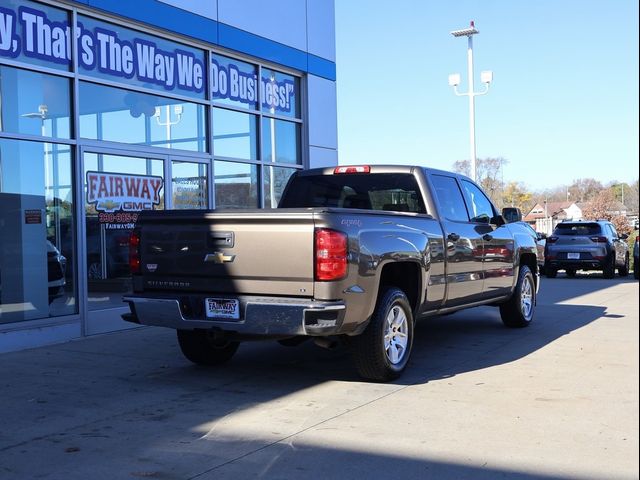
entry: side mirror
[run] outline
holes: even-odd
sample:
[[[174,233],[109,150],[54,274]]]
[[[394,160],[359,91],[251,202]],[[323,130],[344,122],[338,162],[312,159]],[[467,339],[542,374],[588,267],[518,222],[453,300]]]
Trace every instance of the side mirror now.
[[[492,225],[499,227],[508,222],[506,222],[502,215],[497,215],[493,217],[492,217],[489,222]]]
[[[629,236],[628,234],[624,233],[623,233],[619,235],[620,239],[625,240],[627,240]]]
[[[547,235],[544,233],[540,232],[536,232],[537,238],[537,240],[542,240],[547,238]]]
[[[506,207],[502,209],[502,215],[507,223],[512,223],[522,221],[522,214],[519,208],[513,207]]]
[[[485,214],[481,214],[471,219],[471,222],[476,223],[490,224],[491,220],[489,216]]]

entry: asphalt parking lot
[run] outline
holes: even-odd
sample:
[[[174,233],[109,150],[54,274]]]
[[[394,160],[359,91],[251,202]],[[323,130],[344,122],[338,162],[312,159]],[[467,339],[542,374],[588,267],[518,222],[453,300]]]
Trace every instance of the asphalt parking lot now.
[[[484,307],[424,321],[417,326],[415,347],[410,368],[400,381],[389,384],[364,383],[356,376],[346,349],[325,351],[309,343],[292,349],[271,342],[244,344],[228,366],[212,370],[193,366],[180,355],[172,330],[145,328],[94,337],[53,346],[1,355],[0,477],[4,479],[136,479],[304,478],[565,479],[638,479],[638,378],[638,281],[627,279],[604,280],[597,274],[568,279],[561,272],[557,279],[543,279],[534,325],[521,331],[503,328],[496,309]]]

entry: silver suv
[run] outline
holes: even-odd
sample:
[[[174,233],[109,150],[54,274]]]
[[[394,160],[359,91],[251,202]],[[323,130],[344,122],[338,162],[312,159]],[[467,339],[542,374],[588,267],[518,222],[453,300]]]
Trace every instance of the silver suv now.
[[[627,276],[629,271],[629,254],[626,234],[618,235],[613,224],[607,221],[566,221],[557,225],[552,235],[547,238],[545,250],[545,272],[547,277],[555,278],[558,270],[565,270],[568,277],[574,277],[577,270],[602,270],[604,278],[613,278],[617,267],[620,276]]]

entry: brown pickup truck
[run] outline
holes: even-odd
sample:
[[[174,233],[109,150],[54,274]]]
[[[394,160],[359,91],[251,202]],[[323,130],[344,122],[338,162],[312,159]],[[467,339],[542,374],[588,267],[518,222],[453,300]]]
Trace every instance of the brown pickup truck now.
[[[127,321],[176,329],[182,353],[196,364],[215,365],[231,359],[242,341],[259,338],[278,340],[287,345],[313,337],[321,347],[347,339],[358,371],[365,378],[381,381],[397,378],[404,371],[411,353],[415,320],[426,316],[442,314],[479,305],[498,305],[505,326],[526,327],[533,318],[539,282],[535,236],[519,222],[508,223],[478,186],[465,176],[429,168],[379,165],[328,168],[300,171],[292,176],[275,210],[152,211],[141,213],[130,242],[134,293],[123,298],[132,311],[122,317]],[[513,220],[513,211],[502,213]]]

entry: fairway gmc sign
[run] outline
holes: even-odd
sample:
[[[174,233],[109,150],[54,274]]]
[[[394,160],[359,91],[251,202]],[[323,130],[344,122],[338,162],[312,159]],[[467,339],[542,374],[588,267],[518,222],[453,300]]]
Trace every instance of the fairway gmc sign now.
[[[93,204],[98,212],[112,212],[121,211],[132,212],[151,209],[160,203],[160,195],[163,185],[163,177],[88,171],[86,175],[87,194],[87,204]]]

